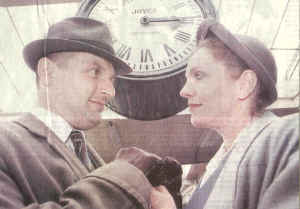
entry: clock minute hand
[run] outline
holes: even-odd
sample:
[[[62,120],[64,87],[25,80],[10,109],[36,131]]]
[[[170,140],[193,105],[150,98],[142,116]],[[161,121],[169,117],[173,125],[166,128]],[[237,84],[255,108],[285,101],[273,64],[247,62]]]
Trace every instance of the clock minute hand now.
[[[180,19],[176,17],[167,17],[153,18],[146,16],[142,17],[141,16],[140,23],[143,24],[149,24],[151,22],[169,22],[180,21]]]
[[[203,17],[199,15],[196,16],[180,17],[173,16],[169,17],[162,17],[156,18],[145,16],[141,17],[140,22],[140,23],[145,25],[150,23],[153,22],[180,22],[182,23],[193,22],[194,20],[198,21],[202,21],[203,19]]]

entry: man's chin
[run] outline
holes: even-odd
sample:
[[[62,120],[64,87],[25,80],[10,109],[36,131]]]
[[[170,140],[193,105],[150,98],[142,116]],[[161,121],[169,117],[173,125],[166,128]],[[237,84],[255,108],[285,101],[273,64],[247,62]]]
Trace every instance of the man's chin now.
[[[96,120],[91,121],[90,119],[88,122],[81,123],[76,126],[78,127],[74,127],[81,130],[88,130],[94,128],[98,125],[99,125],[101,121],[99,120],[96,121]]]
[[[98,125],[99,125],[102,119],[101,120],[101,116],[99,112],[98,114],[93,117],[90,117],[86,120],[88,120],[87,122],[88,128],[93,128]]]
[[[77,128],[81,130],[86,130],[91,129],[97,126],[101,121],[101,114],[97,112],[92,112],[94,113],[88,112],[84,116],[80,118],[80,119],[77,123],[75,128]]]

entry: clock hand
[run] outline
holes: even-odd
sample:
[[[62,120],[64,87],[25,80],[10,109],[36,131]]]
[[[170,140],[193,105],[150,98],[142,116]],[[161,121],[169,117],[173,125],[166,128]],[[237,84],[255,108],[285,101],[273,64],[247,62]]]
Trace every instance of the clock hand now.
[[[203,20],[202,16],[198,15],[196,16],[178,17],[174,16],[168,17],[162,17],[156,18],[145,16],[141,17],[140,19],[140,23],[145,25],[150,23],[153,22],[178,22],[183,23],[194,22],[194,20],[198,21],[202,21]]]
[[[172,16],[174,17],[169,17],[155,18],[151,18],[147,16],[143,16],[145,17],[141,17],[140,22],[142,24],[149,24],[151,22],[169,22],[180,21],[180,18],[176,17]]]

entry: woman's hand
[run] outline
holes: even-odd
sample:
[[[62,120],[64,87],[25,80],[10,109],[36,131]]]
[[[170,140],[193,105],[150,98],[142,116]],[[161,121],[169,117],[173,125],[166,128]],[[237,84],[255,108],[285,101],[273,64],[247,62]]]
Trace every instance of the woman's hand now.
[[[156,186],[158,187],[153,187],[153,188],[150,195],[151,205],[151,209],[176,209],[176,206],[172,196],[164,186]]]

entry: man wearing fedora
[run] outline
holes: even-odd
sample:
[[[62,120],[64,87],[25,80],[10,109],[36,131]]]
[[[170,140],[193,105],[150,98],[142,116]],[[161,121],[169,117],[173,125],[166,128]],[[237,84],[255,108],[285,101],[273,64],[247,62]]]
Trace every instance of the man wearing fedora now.
[[[83,131],[94,127],[101,122],[100,114],[107,102],[115,95],[114,80],[116,76],[131,72],[130,68],[123,62],[115,56],[110,33],[106,25],[100,22],[88,18],[72,17],[59,22],[50,27],[46,38],[29,43],[24,49],[24,58],[26,63],[36,74],[38,98],[38,107],[31,112],[23,115],[13,121],[0,124],[0,209],[38,208],[49,209],[67,208],[94,209],[116,209],[149,208],[149,198],[144,198],[150,195],[151,185],[146,179],[143,173],[147,171],[158,158],[154,155],[145,153],[138,149],[123,150],[114,162],[106,165],[90,145],[85,140]]]
[[[216,154],[209,162],[201,182],[198,185],[189,202],[183,209],[282,209],[294,209],[299,208],[299,118],[298,114],[280,118],[264,109],[277,99],[276,82],[276,64],[271,52],[258,40],[248,36],[231,34],[223,25],[214,20],[208,19],[200,24],[197,35],[197,49],[189,61],[186,73],[186,82],[180,94],[187,99],[191,116],[192,126],[213,129],[222,135],[223,143]],[[151,191],[152,209],[176,209],[175,204],[165,188],[161,186]]]

